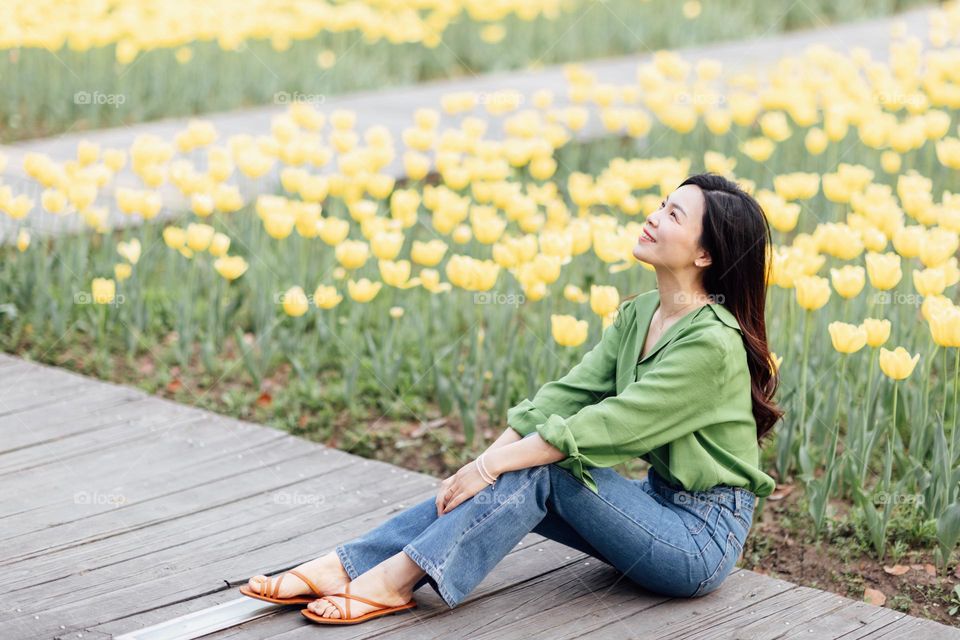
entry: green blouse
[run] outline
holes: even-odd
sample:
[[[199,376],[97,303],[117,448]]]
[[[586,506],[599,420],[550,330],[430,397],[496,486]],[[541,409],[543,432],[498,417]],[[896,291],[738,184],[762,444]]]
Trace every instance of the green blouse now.
[[[542,386],[531,400],[527,398],[508,410],[507,424],[523,437],[537,430],[543,439],[568,456],[556,464],[570,471],[594,492],[599,492],[589,467],[610,467],[639,456],[651,464],[660,476],[689,491],[703,491],[719,484],[744,487],[763,498],[774,491],[776,482],[759,468],[759,449],[752,407],[751,382],[741,328],[732,313],[721,304],[711,303],[687,313],[668,328],[644,358],[639,358],[654,313],[660,302],[657,288],[620,304],[618,319],[604,330],[599,343],[565,376]]]

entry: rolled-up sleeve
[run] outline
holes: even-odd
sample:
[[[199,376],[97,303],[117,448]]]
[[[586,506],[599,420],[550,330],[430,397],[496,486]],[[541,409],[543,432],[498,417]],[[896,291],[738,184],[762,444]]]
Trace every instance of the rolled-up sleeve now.
[[[544,384],[531,399],[525,399],[507,411],[507,425],[523,436],[528,435],[552,415],[563,417],[572,416],[586,406],[596,403],[616,392],[616,374],[618,353],[625,320],[620,316],[604,330],[600,340],[562,379]],[[620,307],[617,314],[624,314],[625,301]]]
[[[621,393],[585,407],[570,417],[554,412],[535,428],[544,440],[568,456],[558,463],[584,481],[594,492],[597,488],[587,469],[591,467],[610,467],[643,455],[665,444],[713,423],[726,378],[726,345],[715,328],[705,328],[679,338],[667,347],[661,359],[639,380],[625,387]]]

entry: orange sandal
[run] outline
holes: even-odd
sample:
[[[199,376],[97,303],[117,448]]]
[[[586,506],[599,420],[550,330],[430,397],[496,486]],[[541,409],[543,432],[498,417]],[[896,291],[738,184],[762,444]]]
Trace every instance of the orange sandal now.
[[[340,612],[341,618],[332,618],[321,616],[307,609],[302,609],[301,613],[311,621],[322,624],[357,624],[378,617],[395,613],[417,607],[418,603],[413,599],[401,606],[391,606],[376,602],[357,595],[350,595],[349,590],[350,586],[348,582],[344,593],[329,594],[331,595],[345,598],[346,611],[326,596],[321,597],[332,604]],[[350,599],[355,599],[380,608],[355,618],[350,618]]]
[[[307,604],[324,595],[308,577],[295,570],[290,570],[279,575],[275,584],[271,586],[273,578],[267,576],[266,581],[262,579],[256,583],[260,586],[256,592],[247,585],[241,586],[239,590],[243,595],[273,603],[285,605],[296,604]],[[278,597],[283,579],[287,573],[293,574],[305,583],[315,595],[299,595],[286,598]]]

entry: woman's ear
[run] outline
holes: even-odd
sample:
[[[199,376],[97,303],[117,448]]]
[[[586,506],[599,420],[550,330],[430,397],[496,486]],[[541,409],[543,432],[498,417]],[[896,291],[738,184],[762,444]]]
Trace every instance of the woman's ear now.
[[[713,263],[710,254],[706,251],[701,250],[697,256],[694,261],[695,266],[700,267],[706,267]]]

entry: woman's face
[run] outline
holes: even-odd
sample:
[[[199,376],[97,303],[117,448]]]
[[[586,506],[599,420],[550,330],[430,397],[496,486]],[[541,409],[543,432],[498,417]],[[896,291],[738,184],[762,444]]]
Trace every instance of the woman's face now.
[[[644,225],[644,229],[632,251],[634,257],[654,266],[661,266],[674,271],[698,267],[706,267],[709,263],[709,254],[699,247],[705,203],[701,189],[697,185],[688,184],[678,188],[667,197],[658,209],[648,216]]]

